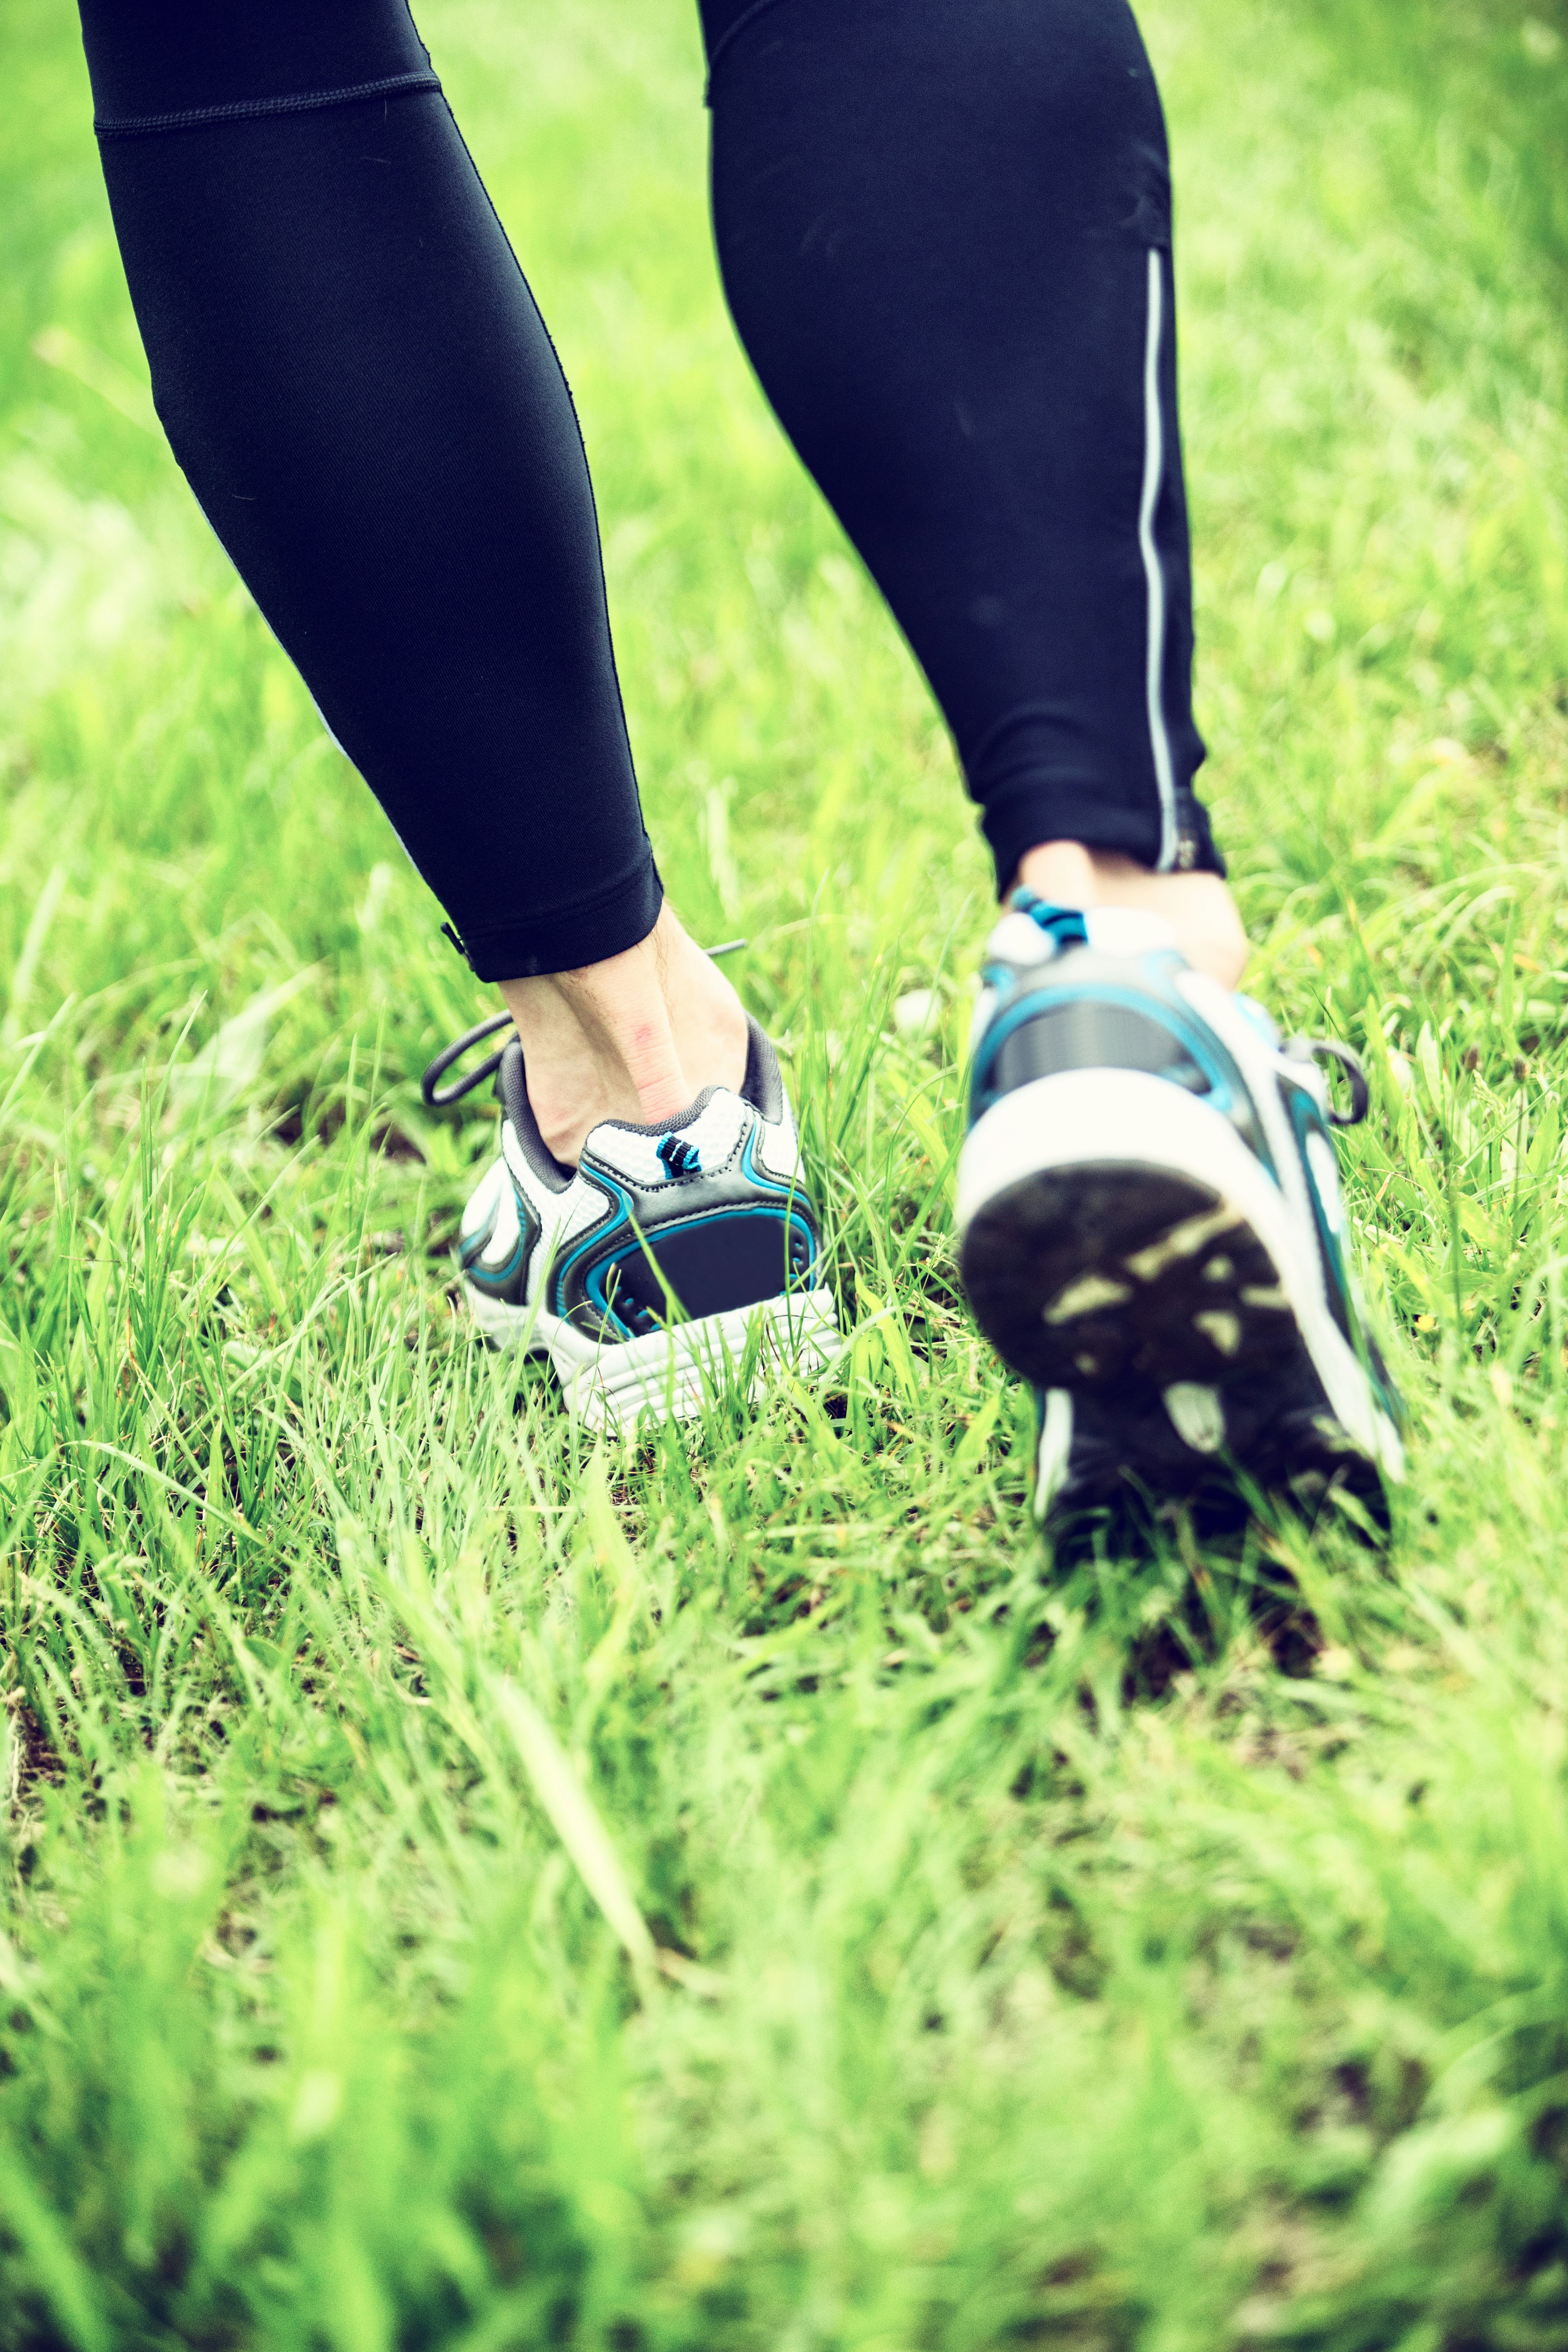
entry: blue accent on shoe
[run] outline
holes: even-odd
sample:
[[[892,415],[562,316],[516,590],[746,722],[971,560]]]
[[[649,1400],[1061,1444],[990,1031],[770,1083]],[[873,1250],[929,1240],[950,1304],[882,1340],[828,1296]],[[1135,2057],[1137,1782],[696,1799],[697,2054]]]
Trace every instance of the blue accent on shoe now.
[[[595,1224],[564,1260],[551,1270],[552,1311],[560,1317],[566,1313],[564,1287],[566,1277],[580,1260],[621,1226],[632,1223],[632,1204],[629,1195],[603,1171],[595,1168],[594,1181],[611,1194],[616,1203],[616,1213],[607,1223]],[[626,1328],[612,1312],[610,1318],[626,1337]]]
[[[1027,915],[1044,933],[1052,939],[1059,950],[1089,943],[1086,919],[1083,910],[1065,908],[1044,899],[1031,890],[1021,887],[1013,892],[1009,904],[1015,910]]]
[[[1337,1322],[1362,1359],[1363,1368],[1379,1402],[1396,1428],[1403,1429],[1408,1421],[1404,1401],[1390,1379],[1382,1358],[1364,1328],[1347,1255],[1348,1234],[1328,1216],[1308,1139],[1317,1136],[1337,1161],[1333,1137],[1304,1085],[1287,1082],[1284,1096],[1300,1151],[1300,1158],[1323,1263],[1326,1290]]]
[[[479,1248],[465,1248],[460,1258],[462,1269],[470,1277],[499,1288],[512,1279],[521,1265],[529,1238],[527,1231],[522,1229],[512,1252],[504,1265],[499,1268],[479,1268],[476,1263],[482,1251],[482,1242]]]
[[[678,1136],[672,1134],[664,1136],[657,1148],[657,1156],[670,1176],[677,1179],[695,1177],[702,1173],[700,1156],[697,1148]]]
[[[518,1274],[531,1242],[529,1215],[513,1180],[513,1192],[517,1201],[519,1232],[517,1241],[505,1264],[499,1268],[480,1268],[478,1263],[494,1234],[496,1218],[494,1213],[480,1230],[460,1244],[458,1255],[461,1270],[471,1279],[500,1290]]]
[[[1257,1000],[1237,991],[1234,1000],[1237,1008],[1247,1019],[1267,1045],[1278,1049],[1280,1043],[1280,1032],[1273,1018]]]
[[[741,1170],[743,1176],[762,1190],[805,1207],[806,1203],[803,1185],[795,1178],[782,1179],[760,1169],[754,1159],[759,1131],[754,1127],[747,1136],[742,1151]],[[813,1261],[815,1265],[819,1245],[814,1233],[813,1241]]]
[[[1327,1286],[1339,1297],[1336,1318],[1348,1331],[1351,1328],[1350,1286],[1341,1238],[1326,1214],[1318,1180],[1307,1145],[1310,1138],[1318,1136],[1332,1154],[1333,1141],[1305,1087],[1289,1086],[1285,1089],[1286,1104],[1300,1150],[1300,1159],[1324,1264]]]

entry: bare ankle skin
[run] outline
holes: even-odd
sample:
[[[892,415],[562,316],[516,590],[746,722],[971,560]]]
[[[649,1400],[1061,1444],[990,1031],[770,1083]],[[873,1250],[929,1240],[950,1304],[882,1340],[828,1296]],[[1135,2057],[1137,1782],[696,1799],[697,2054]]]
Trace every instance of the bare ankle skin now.
[[[636,947],[580,971],[503,982],[500,987],[522,1044],[530,1100],[544,1143],[562,1160],[574,1164],[593,1127],[606,1118],[649,1125],[679,1115],[710,1084],[738,1088],[743,1080],[748,1049],[745,1013],[730,982],[689,937],[667,902],[651,934]]]
[[[1102,905],[1135,908],[1161,916],[1170,922],[1187,961],[1230,990],[1238,985],[1250,950],[1229,887],[1219,876],[1202,872],[1154,873],[1119,853],[1089,847],[1073,841],[1040,844],[1026,854],[1017,869],[1016,883],[1059,905],[1084,909]]]
[[[503,982],[500,989],[522,1042],[530,1097],[543,1141],[560,1160],[574,1164],[593,1127],[606,1118],[648,1125],[678,1116],[710,1084],[740,1088],[749,1050],[744,1011],[730,982],[689,937],[667,902],[649,937],[619,955],[574,971]],[[1055,841],[1031,848],[1020,863],[1016,881],[1060,905],[1087,908],[1105,904],[1141,908],[1168,919],[1188,961],[1228,988],[1237,986],[1247,960],[1247,944],[1231,894],[1220,877],[1201,873],[1154,874],[1120,854]]]

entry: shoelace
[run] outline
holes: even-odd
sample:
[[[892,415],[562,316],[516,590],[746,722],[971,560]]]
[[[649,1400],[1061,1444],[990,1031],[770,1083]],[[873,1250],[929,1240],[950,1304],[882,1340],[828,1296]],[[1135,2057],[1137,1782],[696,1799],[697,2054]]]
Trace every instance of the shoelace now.
[[[1354,1050],[1342,1041],[1327,1038],[1292,1038],[1283,1049],[1288,1058],[1301,1061],[1331,1060],[1338,1065],[1347,1077],[1351,1090],[1350,1108],[1342,1112],[1330,1104],[1327,1112],[1328,1124],[1339,1129],[1357,1126],[1366,1118],[1370,1106],[1370,1088],[1363,1065]]]
[[[484,1061],[448,1087],[442,1088],[437,1081],[478,1043],[513,1024],[510,1012],[504,1012],[468,1030],[447,1045],[427,1066],[421,1079],[421,1095],[426,1107],[433,1110],[444,1109],[459,1101],[498,1069],[506,1051],[505,1045],[495,1050]]]
[[[469,1029],[449,1044],[426,1067],[421,1080],[421,1098],[427,1108],[437,1111],[455,1105],[498,1071],[508,1047],[504,1044],[452,1085],[443,1088],[438,1083],[447,1071],[477,1045],[513,1024],[510,1012],[503,1012]],[[712,961],[743,949],[749,941],[739,938],[705,950]]]

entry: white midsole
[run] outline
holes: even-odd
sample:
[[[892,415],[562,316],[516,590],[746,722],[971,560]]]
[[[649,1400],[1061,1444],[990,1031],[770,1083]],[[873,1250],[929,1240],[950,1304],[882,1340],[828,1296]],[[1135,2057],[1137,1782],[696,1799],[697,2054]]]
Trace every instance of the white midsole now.
[[[832,1293],[825,1288],[770,1299],[618,1343],[590,1339],[566,1320],[538,1309],[508,1306],[464,1284],[469,1307],[479,1328],[500,1347],[547,1355],[562,1384],[568,1406],[590,1429],[630,1429],[645,1412],[657,1421],[692,1418],[742,1366],[753,1341],[760,1339],[747,1394],[755,1397],[779,1365],[807,1375],[826,1368],[842,1349]]]
[[[1109,1162],[1179,1174],[1207,1186],[1241,1214],[1268,1252],[1336,1416],[1352,1441],[1396,1479],[1403,1475],[1403,1452],[1397,1433],[1376,1402],[1362,1365],[1333,1318],[1324,1290],[1314,1232],[1310,1254],[1300,1244],[1289,1206],[1268,1171],[1223,1114],[1166,1080],[1145,1072],[1100,1069],[1066,1072],[1029,1082],[1005,1096],[983,1115],[967,1138],[959,1164],[956,1217],[961,1237],[984,1205],[1009,1188],[1042,1171]]]

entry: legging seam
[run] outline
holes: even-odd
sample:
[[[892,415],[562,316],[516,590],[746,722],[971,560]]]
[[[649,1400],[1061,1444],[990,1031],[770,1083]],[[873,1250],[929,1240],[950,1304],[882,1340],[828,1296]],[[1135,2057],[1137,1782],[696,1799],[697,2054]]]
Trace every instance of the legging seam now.
[[[433,70],[416,69],[353,85],[204,107],[155,115],[94,121],[95,135],[100,140],[153,134],[191,127],[293,113],[347,104],[373,98],[440,90],[441,84]]]
[[[776,4],[776,0],[753,0],[753,5],[747,8],[724,32],[710,55],[704,97],[705,103],[710,103],[713,73],[721,58],[743,30],[755,19]]]

